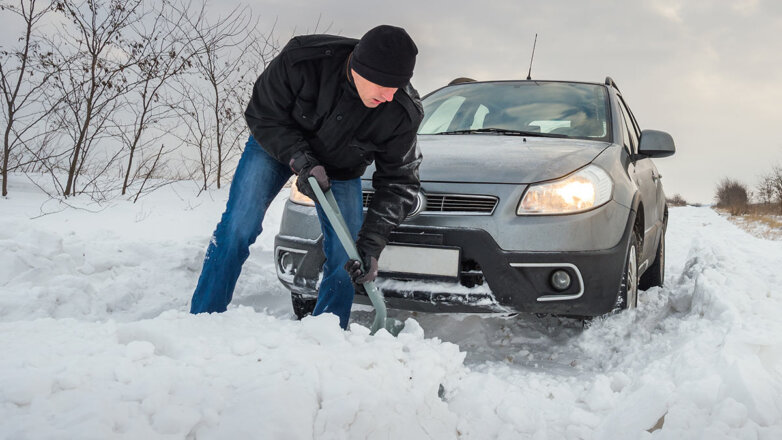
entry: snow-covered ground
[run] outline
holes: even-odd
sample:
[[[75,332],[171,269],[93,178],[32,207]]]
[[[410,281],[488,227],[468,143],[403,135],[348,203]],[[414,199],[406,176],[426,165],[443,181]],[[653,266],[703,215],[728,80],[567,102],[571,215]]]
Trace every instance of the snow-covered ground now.
[[[319,439],[361,438],[508,439],[781,439],[782,430],[782,242],[756,239],[707,208],[675,208],[670,210],[666,287],[651,289],[640,296],[639,310],[595,320],[585,330],[577,322],[550,318],[396,313],[407,325],[398,339],[385,334],[369,336],[370,311],[354,311],[350,331],[341,331],[333,315],[294,321],[288,295],[277,281],[270,255],[284,197],[276,200],[238,283],[232,307],[224,314],[190,316],[187,311],[207,242],[228,196],[225,190],[195,196],[192,183],[176,183],[133,204],[120,200],[98,206],[76,197],[65,204],[49,199],[20,175],[13,175],[9,198],[0,203],[0,439],[64,438]]]

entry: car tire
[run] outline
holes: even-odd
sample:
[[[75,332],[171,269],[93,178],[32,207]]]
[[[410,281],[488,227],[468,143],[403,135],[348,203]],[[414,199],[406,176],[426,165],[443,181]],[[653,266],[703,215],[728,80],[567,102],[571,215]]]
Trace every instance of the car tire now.
[[[666,231],[664,226],[660,239],[654,263],[644,272],[639,281],[639,290],[646,290],[652,287],[662,287],[664,283],[665,269],[665,235]]]
[[[623,269],[618,298],[618,309],[622,310],[627,309],[633,309],[637,308],[638,291],[638,260],[640,239],[637,230],[633,230],[630,239]]]
[[[315,307],[318,298],[305,297],[299,294],[291,293],[291,297],[292,301],[293,311],[297,319],[300,320],[306,316],[311,315]]]

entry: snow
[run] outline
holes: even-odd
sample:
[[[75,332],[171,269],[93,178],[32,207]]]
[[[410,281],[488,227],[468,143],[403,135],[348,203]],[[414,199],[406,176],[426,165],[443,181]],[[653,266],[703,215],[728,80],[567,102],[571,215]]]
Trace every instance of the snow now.
[[[412,293],[409,294],[404,292],[428,293],[430,299],[437,293],[447,292],[450,296],[450,302],[457,303],[467,303],[475,306],[479,306],[499,312],[507,312],[506,308],[497,302],[488,285],[476,285],[472,287],[467,287],[457,282],[433,282],[413,280],[403,280],[383,279],[379,277],[376,284],[381,291],[384,289],[393,289],[399,292],[405,297],[413,297]]]
[[[0,413],[0,439],[64,438],[193,439],[254,438],[317,439],[373,438],[552,439],[782,439],[782,271],[782,242],[755,238],[708,208],[671,208],[667,241],[666,286],[641,293],[639,309],[592,320],[585,328],[575,320],[499,315],[391,313],[407,323],[397,339],[384,332],[369,336],[372,313],[358,307],[348,331],[341,330],[332,315],[294,320],[288,295],[278,282],[272,261],[273,239],[286,193],[275,200],[237,286],[232,306],[223,314],[192,316],[187,311],[207,243],[225,204],[227,189],[196,195],[193,183],[177,182],[133,204],[119,199],[100,206],[78,197],[62,202],[49,199],[21,175],[11,174],[10,197],[0,200]]]

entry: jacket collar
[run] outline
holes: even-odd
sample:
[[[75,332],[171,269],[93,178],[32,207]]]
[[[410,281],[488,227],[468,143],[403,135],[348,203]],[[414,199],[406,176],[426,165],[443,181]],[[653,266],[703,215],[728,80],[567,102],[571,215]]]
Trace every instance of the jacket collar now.
[[[344,67],[345,76],[345,80],[343,86],[350,92],[352,96],[359,97],[355,84],[353,76],[350,69],[350,60],[352,56],[352,51],[346,59]]]

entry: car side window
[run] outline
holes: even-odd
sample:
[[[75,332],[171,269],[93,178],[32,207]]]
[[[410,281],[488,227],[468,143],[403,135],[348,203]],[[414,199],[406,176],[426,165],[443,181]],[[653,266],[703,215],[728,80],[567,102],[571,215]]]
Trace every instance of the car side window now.
[[[634,115],[630,109],[629,106],[626,106],[628,113],[633,124],[638,137],[638,147],[640,151],[640,144],[642,132],[641,131],[640,126],[637,121]]]
[[[625,134],[629,139],[629,145],[631,153],[637,153],[638,149],[638,135],[632,121],[628,115],[628,111],[620,97],[619,105],[624,121]]]
[[[622,143],[628,155],[632,155],[632,148],[629,136],[627,127],[623,115],[619,123],[619,126],[621,130]],[[620,115],[622,111],[620,108]]]
[[[624,101],[622,97],[620,95],[620,99],[623,104],[628,116],[629,116],[631,122],[633,127],[636,134],[637,139],[640,141],[641,133],[640,127],[634,115],[629,107]],[[640,142],[639,143],[640,146]]]

